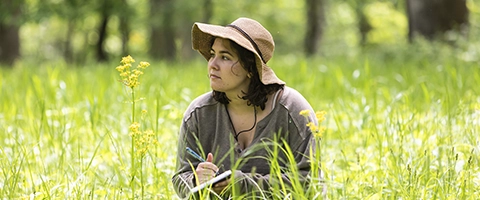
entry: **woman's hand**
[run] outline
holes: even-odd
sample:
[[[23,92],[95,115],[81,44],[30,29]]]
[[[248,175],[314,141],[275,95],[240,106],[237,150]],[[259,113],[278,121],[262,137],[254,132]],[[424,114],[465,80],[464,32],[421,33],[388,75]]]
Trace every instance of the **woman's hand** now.
[[[196,178],[197,184],[197,185],[201,184],[215,177],[216,172],[219,170],[217,166],[216,165],[212,163],[213,159],[213,154],[211,153],[210,152],[207,156],[206,162],[199,163],[196,169],[197,179]]]
[[[220,194],[230,182],[230,179],[226,179],[226,180],[219,182],[214,185],[213,185],[212,189],[218,194]]]
[[[219,194],[230,184],[231,180],[231,178],[229,178],[225,180],[217,183],[214,185],[213,185],[212,189],[218,194]],[[244,176],[242,171],[238,170],[235,170],[231,176],[234,176],[236,181],[242,180]]]

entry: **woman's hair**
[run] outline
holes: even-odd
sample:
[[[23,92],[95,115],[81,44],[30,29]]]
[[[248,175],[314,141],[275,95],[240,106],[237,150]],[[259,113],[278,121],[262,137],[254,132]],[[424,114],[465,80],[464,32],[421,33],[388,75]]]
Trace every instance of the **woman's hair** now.
[[[244,68],[251,76],[251,81],[249,85],[248,92],[243,92],[244,96],[240,97],[245,100],[247,100],[247,104],[250,105],[259,106],[263,110],[265,109],[265,105],[268,99],[267,95],[279,90],[285,86],[278,84],[272,84],[266,85],[261,82],[258,71],[256,67],[255,57],[254,53],[246,49],[241,46],[230,40],[229,41],[230,45],[238,55],[240,63]],[[227,104],[231,101],[229,100],[225,93],[213,90],[213,98],[223,104]],[[213,44],[214,38],[211,43]]]

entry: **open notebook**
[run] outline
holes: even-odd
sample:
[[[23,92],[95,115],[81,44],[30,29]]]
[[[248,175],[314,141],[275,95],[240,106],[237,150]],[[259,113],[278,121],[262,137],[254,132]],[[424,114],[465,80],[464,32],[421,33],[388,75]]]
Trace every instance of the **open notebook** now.
[[[199,185],[195,187],[190,190],[191,193],[195,193],[204,188],[222,181],[228,178],[229,178],[232,173],[232,171],[230,170],[228,170],[222,173],[223,174],[218,175],[212,179]]]

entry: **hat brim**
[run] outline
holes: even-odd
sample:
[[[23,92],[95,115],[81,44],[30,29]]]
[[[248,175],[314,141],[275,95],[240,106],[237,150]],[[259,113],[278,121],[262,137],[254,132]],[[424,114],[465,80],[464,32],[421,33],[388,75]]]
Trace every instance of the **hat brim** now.
[[[228,39],[236,43],[246,49],[254,53],[256,62],[256,66],[259,74],[261,78],[262,83],[266,85],[273,84],[280,84],[284,86],[285,82],[279,79],[271,68],[265,63],[261,59],[258,53],[248,39],[247,39],[240,33],[236,30],[232,28],[216,25],[207,24],[203,23],[195,23],[192,28],[192,49],[199,51],[202,56],[208,61],[210,57],[210,51],[213,40],[218,37]]]

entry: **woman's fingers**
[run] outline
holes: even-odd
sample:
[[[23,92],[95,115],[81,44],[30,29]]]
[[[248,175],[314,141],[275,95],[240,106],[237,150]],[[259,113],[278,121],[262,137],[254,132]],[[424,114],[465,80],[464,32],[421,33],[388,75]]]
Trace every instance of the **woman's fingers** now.
[[[214,187],[218,188],[222,188],[228,185],[230,180],[228,179],[223,181],[217,183],[217,184],[214,185]]]
[[[197,170],[200,168],[202,170],[209,170],[213,172],[215,174],[218,170],[219,168],[214,164],[210,162],[203,162],[198,165]]]
[[[206,162],[213,162],[213,154],[212,153],[208,153],[207,157]]]
[[[198,183],[199,184],[203,183],[213,178],[215,174],[212,170],[202,169],[197,168],[196,171],[196,172]]]
[[[206,182],[207,181],[213,178],[218,171],[219,169],[216,165],[212,163],[213,159],[213,154],[211,153],[209,153],[207,157],[206,162],[199,163],[196,169],[197,179],[199,182],[200,183]]]

